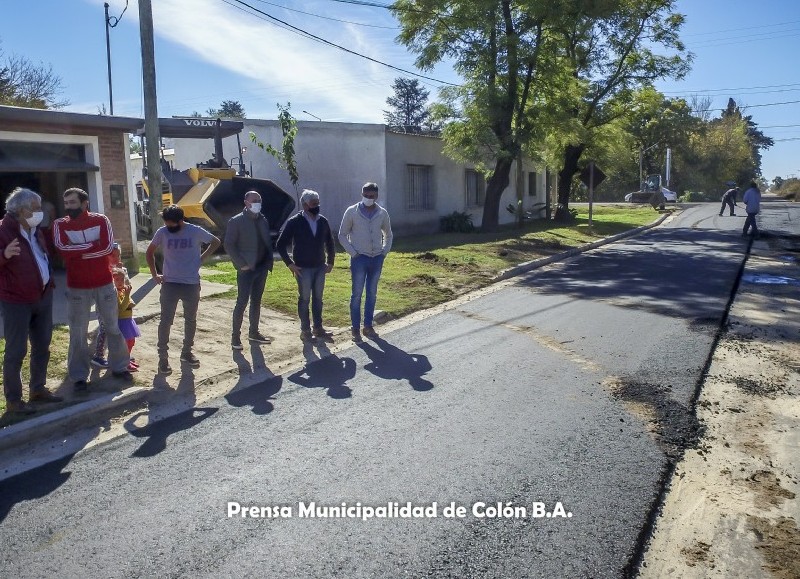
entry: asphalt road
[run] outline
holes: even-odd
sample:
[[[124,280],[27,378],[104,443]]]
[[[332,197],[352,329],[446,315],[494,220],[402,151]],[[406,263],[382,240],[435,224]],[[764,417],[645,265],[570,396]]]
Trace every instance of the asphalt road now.
[[[507,286],[358,347],[354,347],[143,429],[0,483],[0,576],[191,577],[251,576],[280,577],[621,577],[629,573],[670,465],[682,447],[695,441],[698,427],[690,409],[747,246],[738,234],[744,218],[717,217],[716,207],[693,207],[656,230],[532,273]],[[313,502],[318,506],[380,507],[392,503],[435,509],[436,517],[392,518],[301,518],[301,510]],[[290,517],[242,518],[229,503],[270,508]],[[497,501],[526,509],[510,518],[480,517]],[[464,507],[464,516],[447,516],[450,503]],[[539,503],[556,516],[537,517]]]

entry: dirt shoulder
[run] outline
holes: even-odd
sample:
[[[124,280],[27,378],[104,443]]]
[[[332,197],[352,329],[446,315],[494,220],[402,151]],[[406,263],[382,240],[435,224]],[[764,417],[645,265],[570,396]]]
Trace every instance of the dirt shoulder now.
[[[718,345],[697,405],[697,416],[706,429],[698,447],[688,451],[677,466],[640,571],[640,577],[800,577],[800,345],[800,239],[770,238],[755,241],[724,333]]]

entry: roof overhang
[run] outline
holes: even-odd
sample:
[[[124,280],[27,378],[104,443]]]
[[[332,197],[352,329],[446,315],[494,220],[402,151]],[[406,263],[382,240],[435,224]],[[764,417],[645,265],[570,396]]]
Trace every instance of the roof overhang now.
[[[72,128],[107,129],[133,133],[140,129],[145,124],[142,119],[137,118],[102,115],[96,115],[40,109],[6,106],[0,105],[0,121],[13,121],[44,125],[54,125],[63,127],[68,130]]]

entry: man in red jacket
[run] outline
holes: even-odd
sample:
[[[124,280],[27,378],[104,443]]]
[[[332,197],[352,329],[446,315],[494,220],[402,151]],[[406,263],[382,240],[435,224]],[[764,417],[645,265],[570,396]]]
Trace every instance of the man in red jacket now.
[[[52,394],[46,387],[47,369],[50,356],[49,348],[52,335],[52,319],[53,285],[47,245],[44,235],[37,227],[43,217],[41,197],[31,189],[15,188],[6,200],[6,214],[0,222],[0,312],[2,312],[4,335],[6,341],[3,359],[3,381],[7,412],[29,414],[34,411],[34,407],[22,400],[23,388],[21,378],[21,369],[29,340],[31,345],[30,370],[30,402],[57,402],[63,399]]]
[[[105,327],[109,352],[109,366],[114,376],[130,381],[133,377],[128,370],[129,358],[127,346],[118,326],[118,297],[109,266],[109,256],[113,247],[113,231],[106,215],[88,212],[88,192],[78,188],[69,188],[63,194],[66,217],[58,219],[53,223],[53,234],[55,246],[64,259],[67,274],[68,316],[70,335],[68,358],[68,375],[77,392],[86,391],[90,367],[90,355],[87,342],[88,327],[92,305],[94,302],[98,318]]]

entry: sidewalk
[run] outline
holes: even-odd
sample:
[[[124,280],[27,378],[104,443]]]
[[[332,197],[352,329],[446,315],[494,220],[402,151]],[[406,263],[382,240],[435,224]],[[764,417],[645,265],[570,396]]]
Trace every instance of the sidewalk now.
[[[788,204],[764,210],[758,226],[767,234],[753,242],[740,285],[729,313],[728,323],[716,349],[696,406],[697,417],[706,430],[696,449],[689,449],[677,466],[640,571],[640,577],[800,577],[800,369],[800,205]]]

